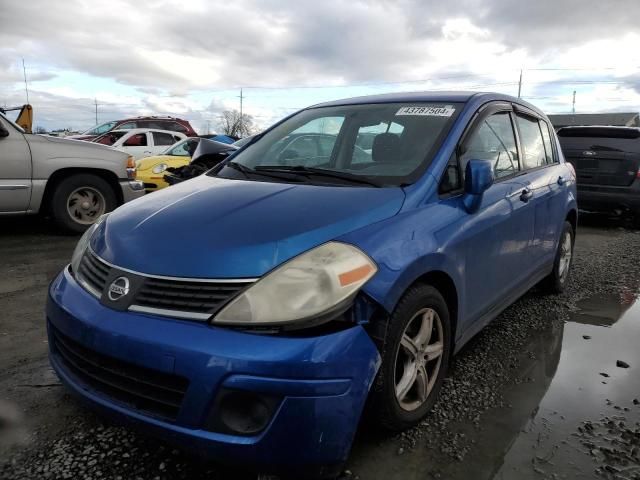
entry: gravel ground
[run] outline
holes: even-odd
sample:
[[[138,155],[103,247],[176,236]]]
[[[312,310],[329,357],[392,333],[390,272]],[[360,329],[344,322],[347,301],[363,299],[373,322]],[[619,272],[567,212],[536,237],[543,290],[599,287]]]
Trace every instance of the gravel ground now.
[[[420,426],[395,437],[382,436],[366,424],[362,425],[343,478],[426,478],[415,472],[427,470],[432,478],[469,478],[470,472],[464,468],[465,460],[477,451],[486,412],[511,408],[502,392],[516,385],[531,381],[522,367],[536,362],[536,352],[531,347],[531,339],[561,325],[575,312],[580,301],[598,294],[619,294],[623,291],[637,291],[640,280],[640,264],[636,259],[640,246],[640,235],[629,230],[587,228],[584,235],[579,235],[569,289],[560,296],[542,296],[533,290],[507,310],[464,348],[455,359],[439,400],[434,409]],[[101,420],[79,405],[56,385],[43,387],[66,409],[64,424],[54,428],[42,427],[31,434],[27,448],[15,450],[0,469],[0,479],[74,478],[81,479],[191,479],[256,478],[237,470],[225,470],[126,429]],[[605,478],[638,478],[639,424],[627,418],[629,407],[620,407],[614,416],[591,420],[575,431],[575,437],[583,448],[584,456],[597,458],[601,465],[593,474]],[[16,381],[5,377],[0,387]],[[400,476],[400,470],[412,473]],[[623,470],[627,476],[618,476]]]

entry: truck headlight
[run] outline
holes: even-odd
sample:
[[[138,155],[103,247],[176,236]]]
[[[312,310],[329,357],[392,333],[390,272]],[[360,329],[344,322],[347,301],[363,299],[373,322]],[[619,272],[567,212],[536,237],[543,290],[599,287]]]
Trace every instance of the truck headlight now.
[[[214,324],[258,326],[263,325],[280,325],[312,319],[329,313],[350,301],[360,289],[377,271],[377,266],[367,255],[354,246],[338,242],[329,242],[302,254],[290,260],[262,278],[233,300],[212,319]]]
[[[104,221],[105,221],[109,213],[107,213],[102,215],[97,219],[95,223],[90,226],[84,233],[81,237],[76,246],[73,252],[71,260],[71,270],[75,275],[78,270],[81,260],[86,250],[89,245],[90,240],[93,234],[99,225]]]

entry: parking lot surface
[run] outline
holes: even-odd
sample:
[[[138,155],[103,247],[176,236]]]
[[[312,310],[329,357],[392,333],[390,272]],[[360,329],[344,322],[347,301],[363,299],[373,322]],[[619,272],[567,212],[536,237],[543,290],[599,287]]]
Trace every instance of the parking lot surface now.
[[[436,407],[419,427],[394,437],[376,432],[374,418],[364,418],[343,477],[367,479],[426,479],[597,478],[640,479],[640,351],[637,346],[640,335],[640,304],[637,299],[640,276],[640,234],[614,221],[588,218],[579,229],[569,290],[558,296],[542,296],[533,290],[507,310],[458,354]],[[57,236],[38,218],[0,220],[0,413],[11,427],[0,441],[0,479],[54,478],[191,479],[253,478],[251,473],[218,466],[97,417],[68,395],[48,366],[44,314],[47,284],[68,261],[78,237]]]

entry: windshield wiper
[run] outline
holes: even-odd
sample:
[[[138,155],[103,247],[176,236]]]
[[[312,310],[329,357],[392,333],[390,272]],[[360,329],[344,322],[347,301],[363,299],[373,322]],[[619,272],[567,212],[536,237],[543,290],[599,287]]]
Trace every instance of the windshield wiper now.
[[[290,175],[278,175],[269,171],[258,171],[259,167],[255,169],[246,166],[238,162],[230,161],[224,165],[241,172],[246,178],[250,178],[250,175],[257,175],[291,181],[305,181],[295,172],[283,171],[283,173],[287,173]]]
[[[306,175],[307,176],[315,175],[346,180],[353,183],[360,183],[379,188],[383,186],[376,182],[358,175],[349,173],[319,168],[297,165],[295,166],[259,166],[255,167],[255,171],[260,172],[287,172]]]
[[[226,163],[225,166],[227,166],[236,170],[244,174],[245,178],[249,178],[249,174],[251,173],[255,173],[255,171],[249,167],[239,163],[231,161],[231,162]]]

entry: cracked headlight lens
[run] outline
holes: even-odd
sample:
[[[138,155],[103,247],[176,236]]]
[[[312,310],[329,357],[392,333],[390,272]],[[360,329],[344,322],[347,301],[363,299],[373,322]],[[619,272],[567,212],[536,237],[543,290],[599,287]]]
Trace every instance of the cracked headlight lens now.
[[[213,319],[213,324],[242,325],[279,325],[314,319],[330,313],[344,306],[377,271],[377,265],[364,253],[353,245],[337,242],[329,242],[304,253],[288,261],[263,277],[224,307]]]

